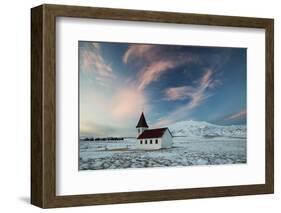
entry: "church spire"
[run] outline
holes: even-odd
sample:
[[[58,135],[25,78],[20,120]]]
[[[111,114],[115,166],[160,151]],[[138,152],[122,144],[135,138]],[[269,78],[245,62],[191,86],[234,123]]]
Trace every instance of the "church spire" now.
[[[142,113],[139,120],[137,125],[136,128],[143,127],[148,128],[148,126],[146,120],[144,116],[144,115],[143,111]]]

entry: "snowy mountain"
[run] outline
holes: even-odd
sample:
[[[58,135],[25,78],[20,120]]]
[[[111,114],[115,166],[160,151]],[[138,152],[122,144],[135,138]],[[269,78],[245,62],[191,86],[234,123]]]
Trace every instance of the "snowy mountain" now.
[[[168,127],[171,132],[173,136],[197,137],[237,137],[246,138],[246,131],[247,133],[246,125],[238,125],[224,126],[216,125],[203,121],[194,121],[190,120],[188,121],[184,121],[178,122],[168,126]]]

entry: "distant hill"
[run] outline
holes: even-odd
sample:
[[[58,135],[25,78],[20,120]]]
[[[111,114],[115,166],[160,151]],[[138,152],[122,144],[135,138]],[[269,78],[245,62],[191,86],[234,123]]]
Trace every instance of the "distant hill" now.
[[[216,125],[203,121],[194,121],[190,120],[188,121],[184,121],[178,122],[168,126],[173,136],[197,137],[233,137],[246,138],[246,136],[247,130],[246,125],[238,125],[224,126]]]

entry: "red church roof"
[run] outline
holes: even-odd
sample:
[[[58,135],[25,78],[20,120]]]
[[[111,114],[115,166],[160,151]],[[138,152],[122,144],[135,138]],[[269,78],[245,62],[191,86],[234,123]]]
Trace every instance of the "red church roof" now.
[[[137,125],[136,128],[140,127],[144,127],[148,128],[148,126],[146,122],[146,120],[143,113],[142,113]]]
[[[161,128],[157,129],[152,129],[143,131],[142,134],[139,135],[137,139],[141,139],[154,138],[159,138],[163,136],[166,130],[170,131],[167,129],[169,128]]]

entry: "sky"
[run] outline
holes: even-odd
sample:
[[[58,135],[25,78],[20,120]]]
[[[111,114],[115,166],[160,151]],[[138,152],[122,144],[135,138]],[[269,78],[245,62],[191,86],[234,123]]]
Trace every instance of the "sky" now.
[[[100,137],[115,136],[127,137],[136,135],[135,127],[142,111],[144,112],[149,128],[165,127],[176,122],[188,120],[204,121],[219,125],[225,125],[246,124],[246,59],[247,49],[243,48],[187,46],[144,44],[115,43],[79,41],[78,45],[79,51],[79,97],[80,135]]]

